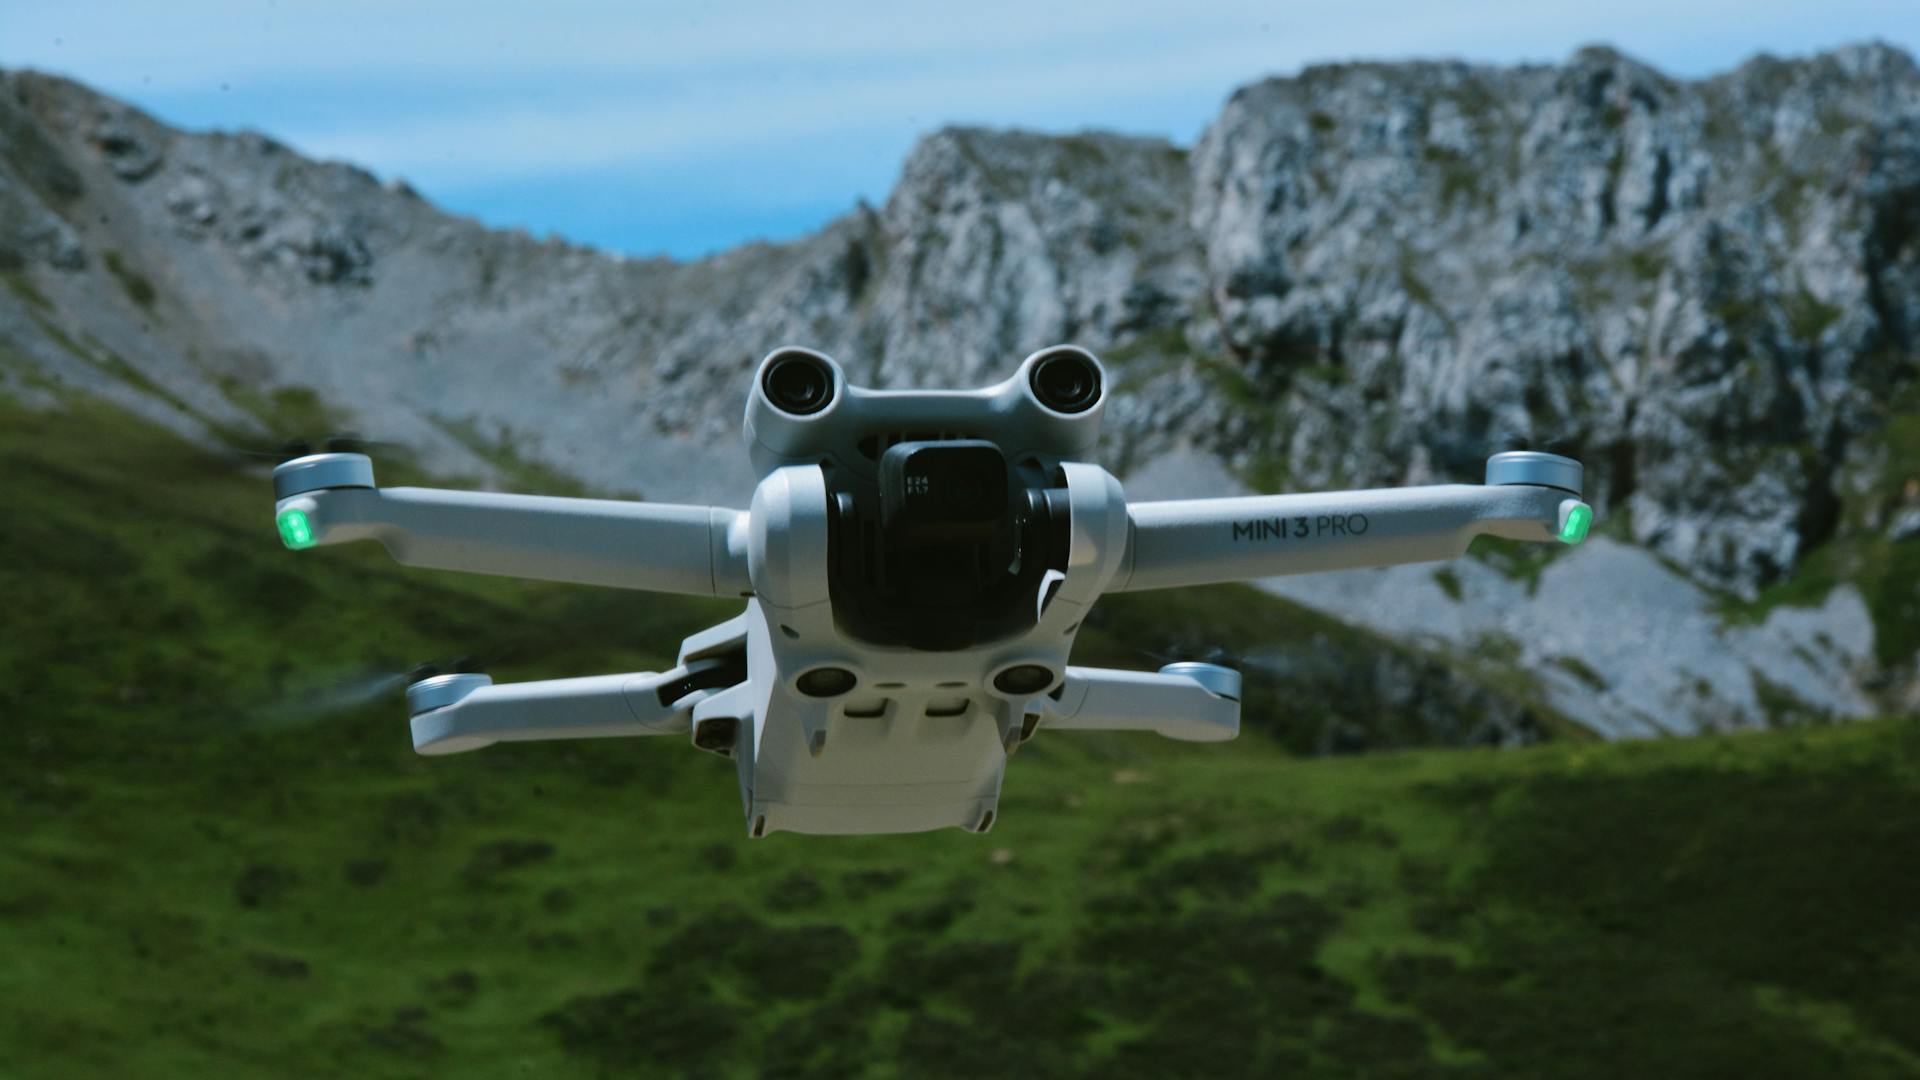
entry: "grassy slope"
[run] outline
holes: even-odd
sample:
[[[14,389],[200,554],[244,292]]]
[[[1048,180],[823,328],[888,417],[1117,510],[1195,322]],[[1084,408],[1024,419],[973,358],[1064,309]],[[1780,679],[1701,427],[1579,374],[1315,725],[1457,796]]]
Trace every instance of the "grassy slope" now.
[[[667,741],[510,747],[436,761],[411,755],[393,698],[319,718],[289,705],[333,675],[464,650],[511,656],[495,673],[511,679],[657,666],[678,636],[729,610],[712,604],[400,571],[375,550],[278,551],[262,483],[107,411],[44,419],[0,407],[0,816],[0,1076],[252,1073],[545,1075],[562,1072],[820,1075],[1274,1075],[1920,1075],[1920,869],[1920,725],[1913,720],[1685,742],[1299,759],[1284,752],[1297,733],[1278,718],[1229,747],[1185,748],[1145,738],[1044,736],[1015,759],[994,834],[746,841],[727,765]],[[1233,611],[1228,645],[1330,640],[1338,631],[1235,592],[1111,602],[1086,644],[1096,660],[1175,643],[1217,612]]]

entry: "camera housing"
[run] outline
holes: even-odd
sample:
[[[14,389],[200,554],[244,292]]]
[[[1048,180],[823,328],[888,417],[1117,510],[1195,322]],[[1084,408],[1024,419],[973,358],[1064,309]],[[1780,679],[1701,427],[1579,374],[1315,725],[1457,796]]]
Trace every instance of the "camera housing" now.
[[[1044,477],[1012,468],[997,444],[982,440],[954,439],[903,442],[882,454],[876,483],[869,489],[843,474],[830,481],[829,584],[835,621],[848,636],[867,642],[930,650],[957,650],[1012,637],[1031,629],[1038,617],[1038,601],[1048,570],[1065,571],[1070,540],[1066,491],[1049,489]]]

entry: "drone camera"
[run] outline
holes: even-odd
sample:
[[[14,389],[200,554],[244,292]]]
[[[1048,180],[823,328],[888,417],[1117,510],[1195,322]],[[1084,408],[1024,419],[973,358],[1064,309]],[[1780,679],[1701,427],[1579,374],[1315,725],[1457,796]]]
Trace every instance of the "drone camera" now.
[[[761,388],[766,398],[777,410],[795,416],[808,416],[821,412],[834,400],[836,389],[835,372],[824,358],[808,350],[788,349],[774,353],[764,365]]]
[[[1067,509],[1048,497],[1045,481],[1016,470],[996,443],[981,439],[928,439],[897,443],[881,455],[876,483],[865,489],[850,485],[833,492],[829,545],[833,553],[829,578],[837,624],[860,641],[949,651],[1008,637],[1030,628],[1038,617],[1035,603],[1049,569],[1065,564]]]
[[[1075,415],[1088,411],[1102,399],[1103,379],[1101,369],[1090,353],[1076,347],[1061,346],[1041,354],[1030,369],[1029,384],[1035,399],[1046,408],[1056,413]]]
[[[996,444],[978,440],[955,440],[940,442],[908,442],[889,448],[880,461],[883,528],[917,533],[938,532],[957,540],[956,530],[973,540],[989,533],[1008,511],[1009,480],[1006,459]]]

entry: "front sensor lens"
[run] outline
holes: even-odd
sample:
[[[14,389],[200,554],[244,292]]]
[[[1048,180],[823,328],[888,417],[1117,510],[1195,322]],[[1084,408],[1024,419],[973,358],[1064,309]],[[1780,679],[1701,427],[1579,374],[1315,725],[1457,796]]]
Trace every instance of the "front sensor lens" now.
[[[292,550],[299,550],[311,547],[316,542],[308,515],[300,509],[290,508],[280,512],[275,519],[284,546]]]
[[[776,358],[769,366],[763,380],[763,389],[769,401],[781,411],[795,415],[808,415],[821,411],[831,402],[834,392],[832,372],[815,358],[795,354]]]
[[[824,667],[807,671],[797,678],[795,686],[801,693],[810,697],[821,698],[837,697],[853,689],[857,681],[855,675],[847,669],[834,667]]]
[[[1089,410],[1101,397],[1101,383],[1098,370],[1086,356],[1077,352],[1064,350],[1044,357],[1033,367],[1031,383],[1034,394],[1044,406],[1058,413],[1075,414]]]
[[[1571,508],[1558,535],[1560,541],[1569,545],[1578,545],[1587,537],[1593,518],[1593,513],[1590,507],[1584,504],[1580,504]]]

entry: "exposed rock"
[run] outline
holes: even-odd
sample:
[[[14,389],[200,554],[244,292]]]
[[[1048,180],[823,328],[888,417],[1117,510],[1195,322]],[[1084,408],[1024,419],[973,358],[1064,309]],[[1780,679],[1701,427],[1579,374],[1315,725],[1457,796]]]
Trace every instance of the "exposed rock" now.
[[[1124,473],[1179,447],[1198,448],[1258,489],[1477,479],[1487,453],[1524,445],[1578,454],[1603,519],[1701,586],[1751,598],[1850,527],[1885,538],[1907,527],[1897,507],[1849,525],[1849,473],[1920,375],[1920,71],[1899,50],[1866,44],[1791,62],[1762,57],[1714,79],[1680,82],[1608,49],[1585,49],[1561,65],[1355,64],[1318,67],[1240,89],[1191,152],[1158,139],[946,129],[921,141],[891,195],[790,244],[754,244],[691,263],[619,258],[442,214],[407,187],[348,166],[305,161],[263,134],[182,134],[71,82],[34,73],[0,73],[0,268],[21,278],[0,296],[0,341],[37,371],[192,432],[256,430],[268,441],[330,423],[416,446],[428,468],[515,481],[504,460],[557,467],[600,489],[739,506],[749,492],[737,421],[749,371],[776,344],[804,343],[836,355],[859,381],[894,386],[970,384],[1002,378],[1033,348],[1074,339],[1106,357],[1117,384],[1102,454]],[[1792,691],[1842,715],[1861,711],[1842,665],[1824,665]],[[1732,722],[1759,718],[1745,666],[1704,675]],[[106,266],[107,251],[150,281],[150,307],[133,303]],[[1695,594],[1625,618],[1706,617]],[[1647,686],[1692,685],[1675,667],[1648,675]]]
[[[189,170],[178,178],[166,194],[166,206],[191,230],[212,225],[218,218],[219,190],[215,181],[196,170]]]
[[[161,151],[142,129],[153,125],[124,108],[104,107],[88,138],[111,170],[121,180],[132,182],[144,180],[160,168],[163,158]]]
[[[1883,46],[1859,46],[1793,64],[1763,58],[1707,82],[1679,83],[1608,50],[1584,50],[1562,67],[1490,68],[1451,63],[1323,67],[1240,90],[1194,152],[1194,224],[1206,248],[1210,295],[1227,349],[1249,373],[1272,412],[1229,419],[1229,444],[1261,439],[1301,485],[1397,480],[1418,448],[1450,475],[1471,476],[1487,451],[1520,445],[1575,451],[1587,461],[1590,491],[1609,509],[1631,509],[1635,538],[1713,583],[1748,593],[1778,577],[1834,528],[1831,483],[1847,444],[1878,422],[1888,391],[1913,380],[1920,272],[1920,77],[1909,57]]]
[[[293,246],[301,258],[308,280],[322,284],[369,284],[372,258],[363,240],[347,227],[321,224],[312,226]]]

